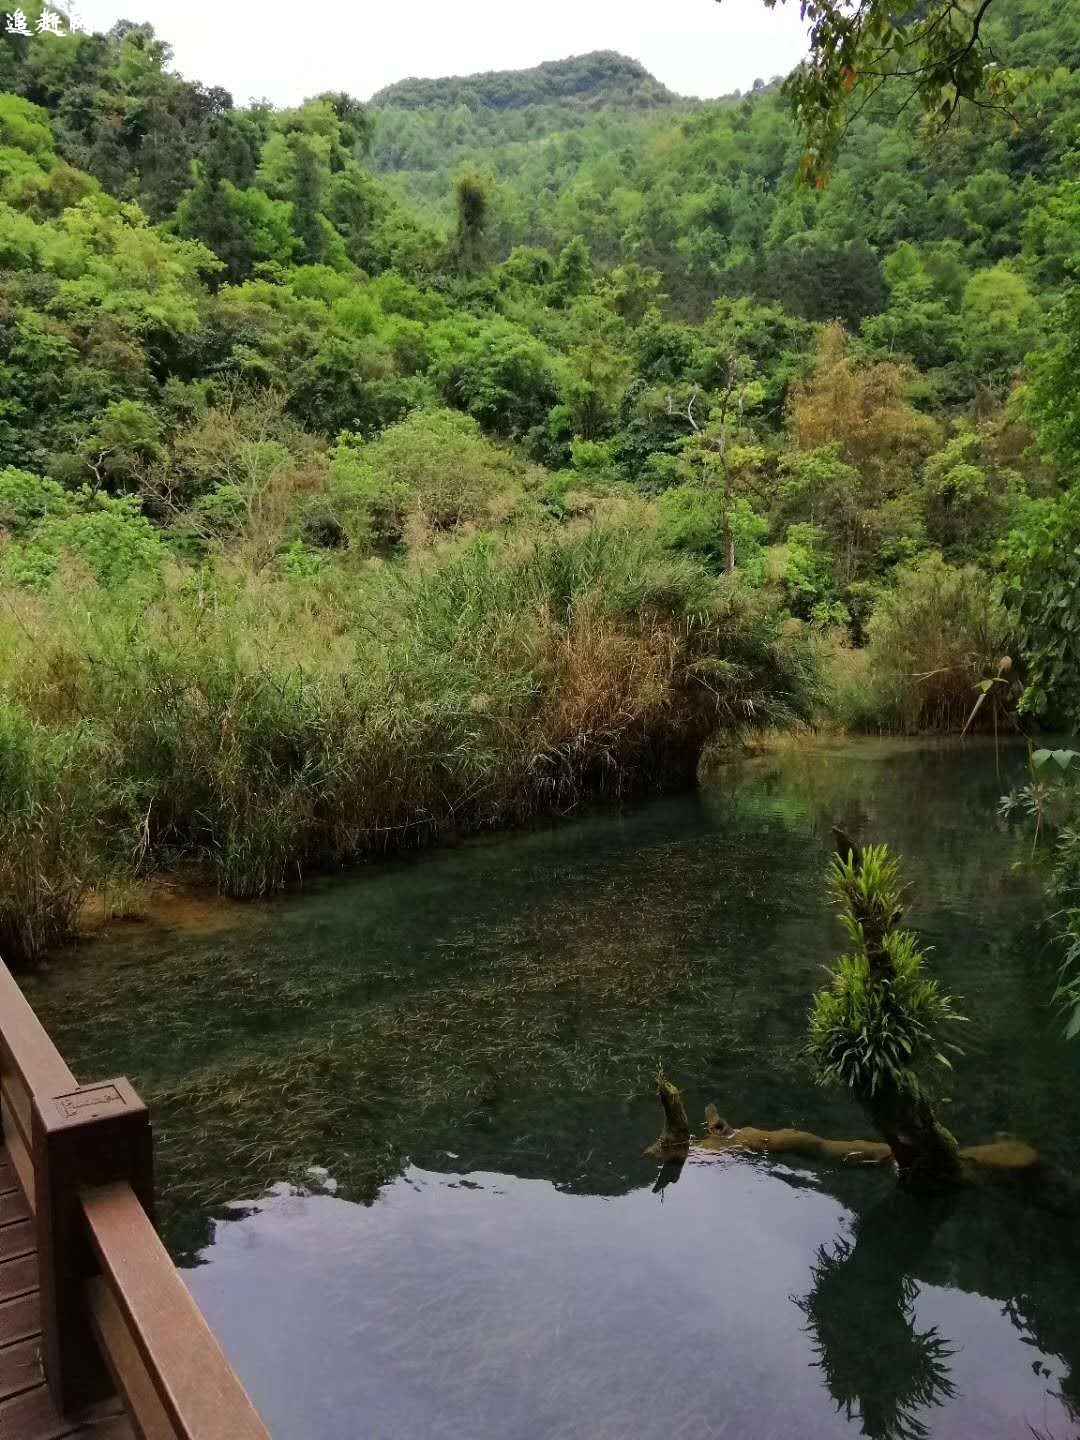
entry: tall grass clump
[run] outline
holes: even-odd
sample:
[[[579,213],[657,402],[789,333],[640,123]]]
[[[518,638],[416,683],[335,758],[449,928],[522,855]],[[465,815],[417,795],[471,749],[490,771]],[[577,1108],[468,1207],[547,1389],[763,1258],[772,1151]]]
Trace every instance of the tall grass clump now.
[[[160,867],[188,857],[208,864],[221,891],[241,898],[271,893],[315,867],[334,865],[569,808],[580,800],[691,777],[705,739],[718,727],[773,724],[812,712],[818,681],[813,656],[761,600],[665,549],[631,514],[585,529],[457,538],[406,563],[365,562],[304,582],[217,566],[175,574],[150,604],[87,590],[37,601],[50,646],[23,645],[20,661],[0,666],[0,680],[40,726],[89,726],[106,737],[125,825],[137,838],[136,863]]]
[[[14,966],[37,963],[52,947],[71,939],[82,903],[104,869],[101,824],[107,803],[107,766],[105,758],[80,728],[49,728],[34,721],[20,705],[0,698],[0,959]]]
[[[980,682],[997,675],[1000,659],[1014,649],[1015,633],[996,581],[973,566],[953,567],[933,552],[898,573],[896,587],[882,594],[868,626],[868,645],[857,661],[844,651],[836,668],[835,706],[839,720],[852,728],[905,733],[960,733],[978,698]],[[987,705],[980,718],[983,724],[992,724],[995,706]]]

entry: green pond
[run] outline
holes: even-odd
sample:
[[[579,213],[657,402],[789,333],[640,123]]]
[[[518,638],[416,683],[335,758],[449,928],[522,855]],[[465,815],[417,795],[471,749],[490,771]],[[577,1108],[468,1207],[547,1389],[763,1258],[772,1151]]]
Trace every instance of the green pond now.
[[[713,1100],[730,1122],[851,1137],[868,1129],[846,1097],[814,1088],[799,1057],[807,1000],[841,941],[822,888],[834,820],[859,840],[886,839],[906,856],[914,925],[933,949],[932,963],[969,1018],[945,1119],[965,1144],[1018,1134],[1064,1171],[1080,1177],[1080,1043],[1066,1046],[1050,1002],[1055,968],[1024,841],[996,818],[997,797],[1024,773],[1024,752],[990,746],[866,741],[795,749],[726,767],[695,792],[378,866],[188,928],[123,927],[31,981],[30,996],[81,1079],[128,1073],[154,1108],[163,1230],[187,1280],[276,1436],[284,1440],[675,1440],[679,1437],[1075,1437],[1080,1431],[1080,1230],[1072,1214],[1006,1190],[980,1190],[932,1208],[899,1196],[887,1174],[729,1155],[694,1158],[676,1175],[642,1157],[662,1119],[651,1088],[658,1060],[684,1089],[693,1122]]]

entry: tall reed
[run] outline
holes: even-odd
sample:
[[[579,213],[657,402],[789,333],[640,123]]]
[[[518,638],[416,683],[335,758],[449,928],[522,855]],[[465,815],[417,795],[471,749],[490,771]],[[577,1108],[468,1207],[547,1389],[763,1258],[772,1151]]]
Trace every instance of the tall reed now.
[[[160,866],[190,856],[210,865],[222,892],[244,898],[273,892],[310,870],[567,808],[588,795],[608,795],[691,775],[704,741],[717,726],[761,725],[811,713],[818,678],[806,645],[755,597],[662,549],[648,530],[623,520],[555,536],[460,541],[410,564],[342,567],[315,584],[215,568],[177,576],[155,603],[137,605],[92,589],[51,594],[22,615],[23,629],[49,643],[15,642],[0,664],[0,690],[17,697],[43,755],[67,733],[94,733],[103,748],[80,763],[94,781],[100,838],[131,836],[131,864]],[[53,873],[43,850],[40,873]],[[81,827],[80,846],[96,833]]]

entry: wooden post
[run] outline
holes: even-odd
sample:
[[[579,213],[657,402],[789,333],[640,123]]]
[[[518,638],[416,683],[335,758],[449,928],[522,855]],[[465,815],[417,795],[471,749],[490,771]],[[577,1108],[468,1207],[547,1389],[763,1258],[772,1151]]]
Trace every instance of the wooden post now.
[[[36,1193],[36,1225],[40,1275],[43,1369],[56,1410],[64,1415],[111,1392],[111,1385],[91,1330],[86,1301],[87,1280],[99,1269],[88,1238],[79,1191],[120,1181],[128,1182],[149,1216],[153,1213],[152,1137],[148,1110],[126,1078],[77,1087],[58,1095],[32,1096],[32,1140]]]

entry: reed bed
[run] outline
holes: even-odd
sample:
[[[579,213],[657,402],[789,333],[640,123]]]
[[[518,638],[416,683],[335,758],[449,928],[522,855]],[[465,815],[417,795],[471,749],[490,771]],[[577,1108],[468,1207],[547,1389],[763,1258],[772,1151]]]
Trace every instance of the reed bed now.
[[[0,915],[34,914],[33,923],[9,924],[4,936],[8,958],[32,962],[72,931],[82,898],[103,873],[130,875],[194,859],[209,868],[221,893],[245,899],[276,892],[310,872],[571,808],[586,797],[609,796],[690,778],[706,740],[719,728],[744,729],[808,718],[821,694],[814,651],[759,597],[662,548],[649,530],[624,520],[552,536],[474,537],[406,564],[339,567],[312,584],[218,565],[176,572],[154,596],[100,592],[91,582],[60,584],[44,595],[8,594],[0,614],[0,692],[5,704],[3,764],[22,780],[4,785],[0,817],[9,849],[26,857],[0,870]]]

